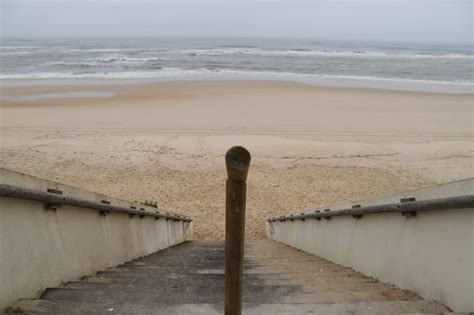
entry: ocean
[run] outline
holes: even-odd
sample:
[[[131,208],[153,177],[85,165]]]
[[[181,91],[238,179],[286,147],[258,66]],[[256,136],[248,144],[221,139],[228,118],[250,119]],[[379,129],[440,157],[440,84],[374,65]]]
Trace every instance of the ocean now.
[[[472,92],[474,88],[474,51],[472,45],[417,44],[378,42],[362,42],[280,39],[211,38],[83,38],[79,39],[39,39],[25,40],[2,39],[0,47],[0,79],[77,79],[81,78],[102,79],[152,79],[157,80],[236,79],[288,80],[315,84],[453,92]]]

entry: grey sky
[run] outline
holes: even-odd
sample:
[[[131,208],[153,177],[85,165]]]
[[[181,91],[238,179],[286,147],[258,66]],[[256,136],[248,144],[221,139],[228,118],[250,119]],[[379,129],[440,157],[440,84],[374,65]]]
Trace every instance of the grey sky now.
[[[87,1],[73,0],[52,1],[38,0],[0,0],[2,15],[2,37],[61,37],[114,36],[226,36],[253,37],[287,37],[332,39],[470,43],[473,39],[472,21],[473,7],[471,0],[445,0],[421,1],[395,0],[297,1],[279,1],[263,0],[255,1],[221,0],[217,1],[179,0],[172,1],[154,0],[91,0]]]

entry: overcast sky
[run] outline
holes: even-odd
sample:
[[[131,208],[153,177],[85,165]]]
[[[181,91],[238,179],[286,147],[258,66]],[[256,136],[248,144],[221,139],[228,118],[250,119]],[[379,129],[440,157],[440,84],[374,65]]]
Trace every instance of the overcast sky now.
[[[473,37],[472,21],[473,7],[471,0],[366,0],[326,1],[258,0],[254,1],[224,0],[84,0],[0,0],[2,13],[1,30],[3,38],[29,37],[150,36],[202,36],[283,37],[325,39],[369,40],[472,43]]]

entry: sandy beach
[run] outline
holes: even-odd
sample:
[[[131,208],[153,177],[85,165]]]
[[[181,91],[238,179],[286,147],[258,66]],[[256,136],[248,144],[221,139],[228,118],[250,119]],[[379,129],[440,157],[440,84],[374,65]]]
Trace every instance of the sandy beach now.
[[[264,221],[270,214],[283,214],[334,203],[353,200],[467,178],[474,176],[472,131],[473,125],[473,95],[409,92],[368,89],[321,87],[290,82],[268,81],[172,81],[117,84],[117,82],[64,81],[59,84],[40,84],[34,83],[2,87],[0,167],[25,173],[130,200],[157,200],[160,207],[193,216],[196,239],[222,239],[224,235],[224,188],[225,180],[224,153],[232,145],[244,145],[253,154],[249,176],[246,235],[250,239],[264,239]]]

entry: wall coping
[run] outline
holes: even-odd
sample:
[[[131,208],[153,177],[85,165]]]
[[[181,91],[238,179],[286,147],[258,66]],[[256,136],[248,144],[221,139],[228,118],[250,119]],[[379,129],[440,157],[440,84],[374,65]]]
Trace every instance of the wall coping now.
[[[189,222],[193,220],[189,217],[162,209],[159,210],[155,208],[141,204],[123,200],[102,194],[85,190],[75,187],[17,172],[0,168],[0,197],[23,199],[43,202],[46,209],[54,210],[62,205],[68,205],[83,208],[99,210],[101,214],[105,215],[109,212],[115,212],[127,214],[131,216],[137,215],[141,217],[147,216],[151,216],[157,219],[161,218]]]
[[[416,216],[418,211],[444,210],[457,209],[465,209],[474,208],[474,196],[472,192],[474,188],[474,178],[462,180],[408,191],[379,196],[379,197],[346,203],[342,203],[327,207],[323,207],[314,209],[307,209],[303,212],[299,213],[293,213],[281,216],[273,216],[267,219],[267,222],[281,222],[297,220],[303,220],[312,218],[317,219],[323,218],[328,219],[334,216],[339,216],[350,215],[359,220],[364,215],[380,213],[390,213],[399,212],[405,216]],[[437,196],[436,191],[441,188],[448,188],[449,194],[443,198],[433,198],[433,196]]]

